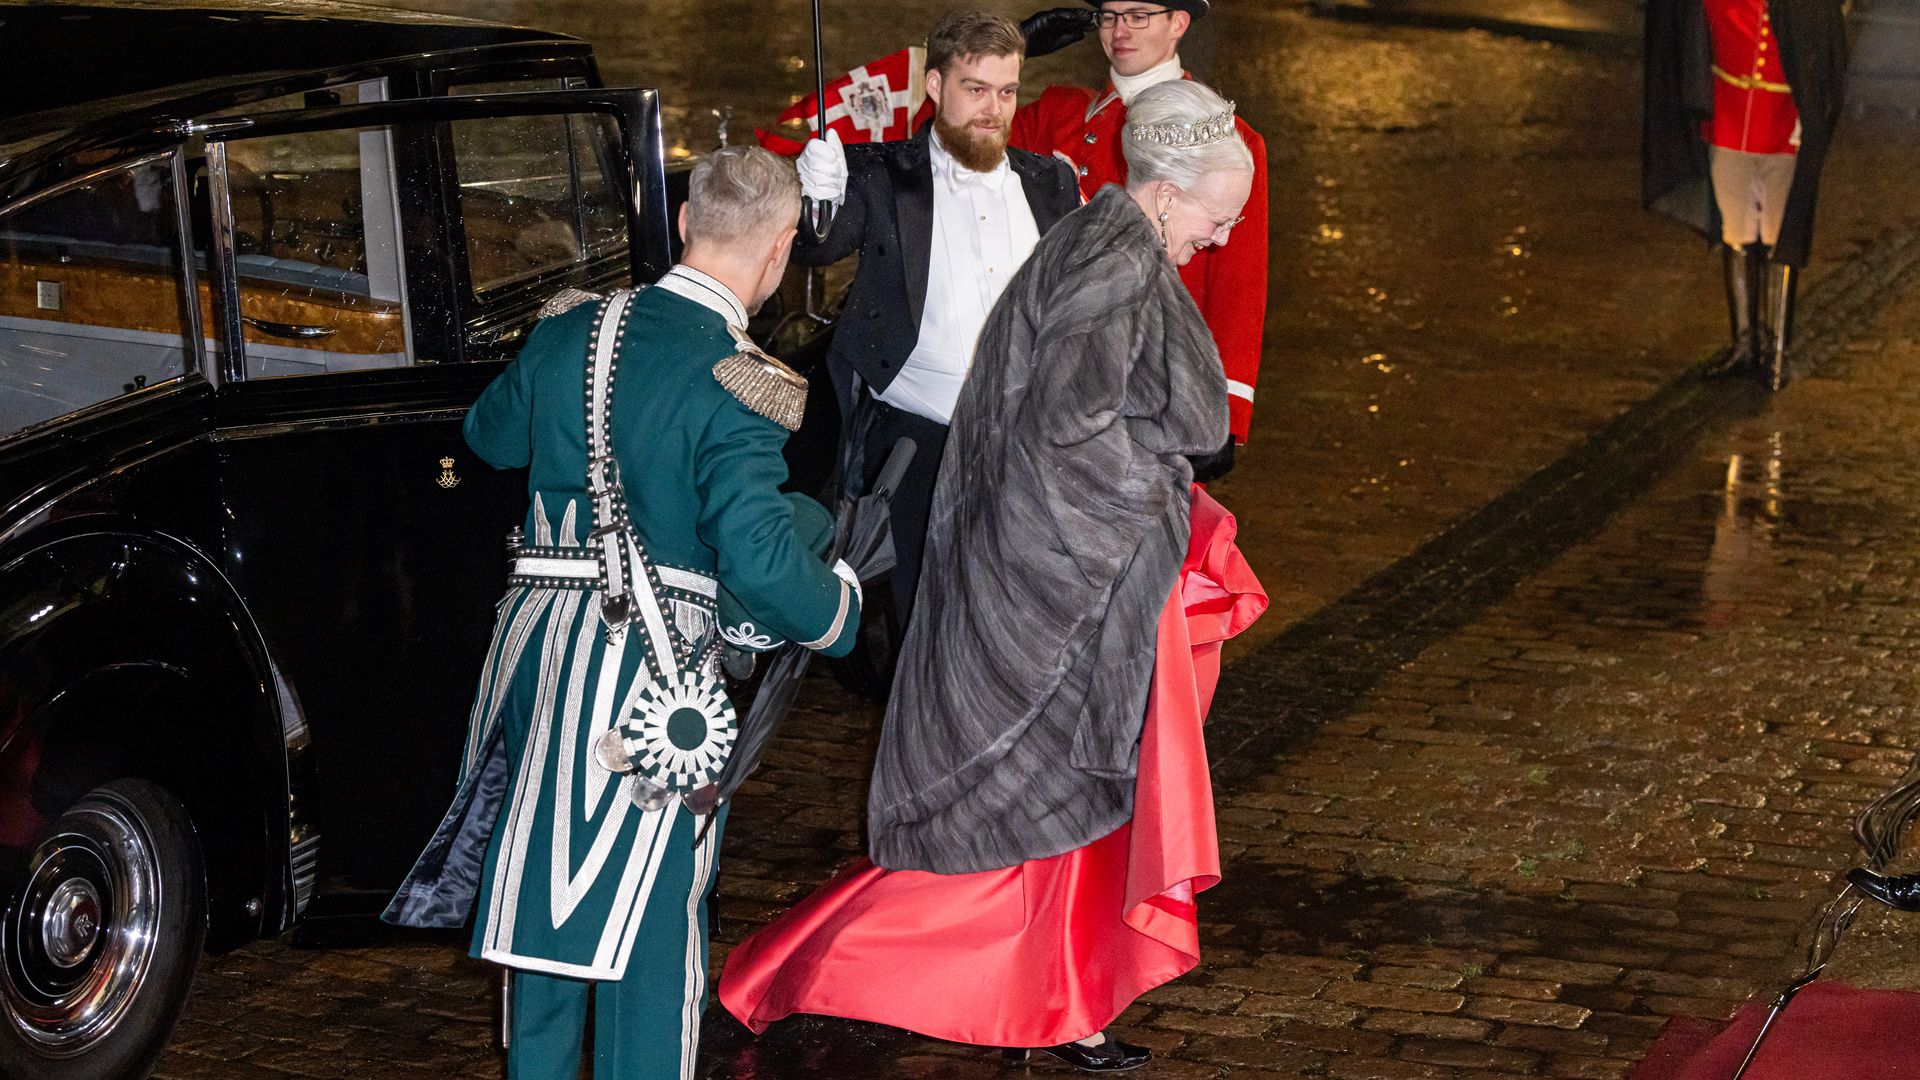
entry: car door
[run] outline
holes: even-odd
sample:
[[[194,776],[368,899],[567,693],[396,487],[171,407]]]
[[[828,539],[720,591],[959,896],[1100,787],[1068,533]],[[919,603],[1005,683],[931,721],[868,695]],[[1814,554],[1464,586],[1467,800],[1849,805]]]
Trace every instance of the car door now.
[[[469,702],[506,574],[504,537],[525,511],[524,472],[497,473],[468,452],[460,435],[463,413],[511,355],[542,302],[563,286],[602,287],[654,280],[669,266],[657,96],[649,90],[579,90],[380,102],[226,119],[205,126],[209,237],[220,353],[215,435],[230,577],[247,600],[306,719],[314,778],[301,796],[321,835],[313,915],[378,906],[425,842],[452,795]]]
[[[131,590],[113,588],[167,558],[167,544],[204,545],[213,519],[203,445],[212,398],[203,370],[194,278],[179,196],[185,174],[177,146],[158,140],[62,167],[46,188],[0,202],[0,909],[10,897],[8,875],[77,791],[37,778],[43,762],[86,779],[87,771],[46,748],[45,708],[102,667],[149,656],[132,625],[114,641],[101,641],[85,600],[99,611]],[[82,751],[87,764],[106,755]]]

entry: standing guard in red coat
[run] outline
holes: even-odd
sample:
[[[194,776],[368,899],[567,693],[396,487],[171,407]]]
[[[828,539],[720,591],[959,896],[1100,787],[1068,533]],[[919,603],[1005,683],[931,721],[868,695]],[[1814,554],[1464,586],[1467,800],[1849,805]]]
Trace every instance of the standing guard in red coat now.
[[[1191,77],[1178,58],[1178,45],[1194,19],[1208,13],[1210,0],[1092,0],[1100,41],[1111,63],[1111,80],[1099,94],[1078,86],[1053,86],[1015,115],[1010,145],[1067,159],[1079,176],[1083,196],[1090,199],[1104,184],[1125,184],[1127,172],[1120,142],[1129,103],[1138,92],[1163,81]],[[1268,247],[1268,207],[1266,153],[1263,139],[1241,118],[1235,126],[1253,154],[1255,166],[1252,194],[1239,217],[1223,222],[1209,249],[1199,252],[1180,272],[1214,337],[1229,382],[1231,436],[1208,472],[1217,475],[1231,465],[1233,446],[1247,439],[1260,361],[1267,303]],[[1028,19],[1029,55],[1039,55],[1034,26],[1069,15],[1057,9]]]
[[[1788,380],[1787,355],[1797,274],[1808,258],[1819,173],[1841,109],[1845,79],[1846,45],[1841,0],[1652,0],[1648,8],[1644,192],[1647,205],[1713,236],[1722,240],[1725,284],[1733,341],[1716,374],[1759,373],[1775,391]]]

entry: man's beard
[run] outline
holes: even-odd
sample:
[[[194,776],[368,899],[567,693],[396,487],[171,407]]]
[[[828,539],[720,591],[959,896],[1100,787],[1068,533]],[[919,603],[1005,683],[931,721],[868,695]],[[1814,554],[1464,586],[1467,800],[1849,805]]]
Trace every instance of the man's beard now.
[[[1005,158],[1010,125],[1002,124],[993,132],[983,132],[970,122],[953,126],[936,116],[935,132],[944,148],[964,167],[972,171],[986,173],[997,169]]]

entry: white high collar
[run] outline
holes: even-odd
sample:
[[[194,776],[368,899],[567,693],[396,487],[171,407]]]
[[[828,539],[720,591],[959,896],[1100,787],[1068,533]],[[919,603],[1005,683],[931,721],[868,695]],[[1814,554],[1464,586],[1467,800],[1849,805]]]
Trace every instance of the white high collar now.
[[[1166,61],[1137,75],[1128,76],[1110,69],[1110,75],[1113,86],[1124,104],[1130,105],[1135,96],[1142,91],[1157,84],[1182,78],[1186,72],[1177,53]]]
[[[681,262],[672,267],[655,285],[660,288],[706,307],[722,317],[733,328],[745,330],[748,320],[748,314],[744,305],[732,290],[711,276]]]

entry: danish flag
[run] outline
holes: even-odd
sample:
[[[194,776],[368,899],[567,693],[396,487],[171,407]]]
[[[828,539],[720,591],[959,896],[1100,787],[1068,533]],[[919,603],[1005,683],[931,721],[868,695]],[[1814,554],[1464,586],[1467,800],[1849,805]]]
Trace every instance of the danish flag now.
[[[925,100],[925,49],[916,45],[862,65],[824,86],[827,127],[838,131],[845,144],[905,139],[912,134],[912,122]],[[814,95],[808,95],[778,116],[777,124],[805,123],[810,134],[817,131],[818,117]],[[805,143],[773,132],[755,130],[761,145],[780,154],[798,155]]]

